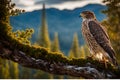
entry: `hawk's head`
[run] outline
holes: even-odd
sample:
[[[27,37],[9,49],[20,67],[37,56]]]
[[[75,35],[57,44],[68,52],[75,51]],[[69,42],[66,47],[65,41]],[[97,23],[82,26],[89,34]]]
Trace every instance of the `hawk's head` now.
[[[96,19],[96,18],[93,12],[89,11],[84,11],[80,13],[80,17],[82,17],[84,19]]]

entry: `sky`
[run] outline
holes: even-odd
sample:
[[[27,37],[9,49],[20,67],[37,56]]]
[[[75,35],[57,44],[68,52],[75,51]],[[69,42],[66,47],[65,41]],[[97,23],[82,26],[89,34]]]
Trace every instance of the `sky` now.
[[[82,7],[88,4],[100,4],[104,5],[102,2],[102,0],[12,0],[12,2],[16,3],[16,7],[19,8],[23,9],[27,11],[31,11],[41,9],[42,8],[42,4],[45,3],[46,4],[46,8],[56,8],[60,10],[66,9],[71,10],[76,9],[74,8]]]

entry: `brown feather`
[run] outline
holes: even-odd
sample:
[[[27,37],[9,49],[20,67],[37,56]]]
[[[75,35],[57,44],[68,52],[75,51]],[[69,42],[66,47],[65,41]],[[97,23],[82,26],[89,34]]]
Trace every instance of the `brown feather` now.
[[[105,50],[105,53],[106,51],[111,58],[112,58],[112,61],[115,65],[114,61],[116,60],[115,57],[115,53],[110,43],[109,38],[105,31],[101,26],[101,25],[99,24],[95,21],[91,21],[88,23],[89,29],[90,31],[93,36],[98,44]]]

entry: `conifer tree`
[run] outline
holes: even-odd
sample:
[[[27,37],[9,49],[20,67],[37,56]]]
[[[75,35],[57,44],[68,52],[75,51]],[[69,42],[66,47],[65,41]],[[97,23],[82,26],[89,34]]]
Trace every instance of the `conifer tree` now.
[[[51,51],[54,52],[60,52],[60,48],[59,43],[58,34],[59,33],[55,32],[54,40],[52,44]]]
[[[10,74],[11,78],[16,79],[20,78],[19,77],[19,73],[18,64],[14,62],[10,61]]]
[[[14,9],[15,5],[14,3],[11,3],[11,0],[0,0],[0,11],[1,9],[0,13],[1,11],[0,16],[0,22],[1,20],[4,21],[9,22],[9,17],[14,15],[18,15],[20,13],[24,12],[24,10]]]
[[[43,4],[42,15],[42,23],[39,36],[38,43],[40,46],[47,48],[50,50],[50,44],[51,46],[50,42],[48,30],[47,22],[46,21],[46,17],[45,4]]]
[[[84,46],[81,46],[80,49],[80,56],[79,54],[80,58],[85,58],[86,57],[85,53],[85,49]]]
[[[84,47],[84,49],[86,57],[90,56],[90,53],[87,45],[86,44],[82,47]]]
[[[46,17],[45,4],[43,4],[42,15],[42,23],[41,21],[42,24],[40,28],[40,30],[38,36],[38,40],[37,41],[38,45],[42,46],[43,47],[48,48],[48,50],[51,50],[51,44],[49,36],[48,27]],[[41,77],[43,75],[47,75],[48,76],[48,74],[46,74],[46,73],[41,71],[37,71],[35,76],[38,78]],[[39,76],[40,77],[38,77],[38,76]]]
[[[3,78],[6,79],[10,79],[11,78],[10,75],[9,70],[10,66],[9,68],[9,63],[6,59],[4,64],[3,62],[4,66],[3,64],[3,73],[2,71],[3,75]]]
[[[103,21],[103,23],[107,28],[108,32],[110,36],[110,38],[113,44],[114,49],[119,53],[120,51],[120,45],[119,47],[120,43],[120,0],[103,0],[104,3],[106,3],[107,9],[102,12],[105,13],[107,16],[107,20]]]
[[[105,13],[107,15],[107,19],[102,22],[102,24],[106,26],[110,37],[110,39],[112,43],[114,49],[115,49],[117,60],[118,58],[118,63],[120,63],[120,53],[119,55],[120,51],[120,0],[104,0],[102,1],[106,4],[107,8],[107,9],[102,12]]]
[[[17,79],[19,78],[19,72],[18,63],[14,63],[13,68],[14,66],[14,78]]]
[[[76,32],[74,35],[72,46],[71,49],[69,53],[69,58],[78,58],[79,56],[79,47],[78,36]]]

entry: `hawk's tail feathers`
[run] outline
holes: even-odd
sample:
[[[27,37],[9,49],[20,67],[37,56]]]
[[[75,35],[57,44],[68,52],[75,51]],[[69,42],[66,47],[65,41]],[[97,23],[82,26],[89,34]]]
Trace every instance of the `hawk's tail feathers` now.
[[[112,55],[111,59],[112,57],[112,61],[113,65],[118,66],[117,59],[116,61],[115,53],[113,49],[112,48],[110,52]]]
[[[107,47],[107,52],[108,52],[111,59],[111,62],[114,64],[112,65],[118,66],[118,64],[115,56],[115,52],[110,46],[108,49]]]
[[[112,60],[113,65],[118,66],[118,64],[116,59],[115,56]]]

